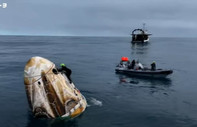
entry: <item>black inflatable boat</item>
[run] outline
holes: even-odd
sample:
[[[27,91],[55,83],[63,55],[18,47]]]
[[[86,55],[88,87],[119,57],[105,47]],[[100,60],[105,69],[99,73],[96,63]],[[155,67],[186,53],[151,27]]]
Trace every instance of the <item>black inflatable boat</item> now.
[[[125,74],[135,76],[151,77],[159,78],[163,78],[173,73],[173,71],[171,70],[160,69],[152,70],[147,68],[138,70],[133,69],[129,69],[121,67],[117,67],[115,70],[117,74],[118,73]]]

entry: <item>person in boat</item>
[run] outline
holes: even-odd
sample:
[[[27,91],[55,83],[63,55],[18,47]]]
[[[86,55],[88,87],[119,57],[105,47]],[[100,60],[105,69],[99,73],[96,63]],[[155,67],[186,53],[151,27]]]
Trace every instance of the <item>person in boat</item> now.
[[[151,70],[155,71],[156,69],[156,64],[154,60],[153,63],[151,65]]]
[[[124,67],[124,64],[122,60],[121,60],[119,64],[119,65],[116,66],[118,67]]]
[[[126,64],[127,64],[128,67],[130,65],[130,61],[128,60]]]
[[[126,61],[123,61],[121,60],[119,65],[116,67],[123,67],[124,68],[129,66],[130,62],[129,59],[126,63]]]
[[[72,81],[70,77],[72,72],[71,69],[67,68],[63,62],[61,65],[60,63],[61,68],[56,70],[58,70],[58,71],[65,74],[69,80],[70,83],[72,83]]]
[[[135,65],[135,60],[132,60],[131,64],[128,66],[128,69],[134,69]]]
[[[137,60],[135,67],[136,70],[144,69],[143,65],[138,61]]]

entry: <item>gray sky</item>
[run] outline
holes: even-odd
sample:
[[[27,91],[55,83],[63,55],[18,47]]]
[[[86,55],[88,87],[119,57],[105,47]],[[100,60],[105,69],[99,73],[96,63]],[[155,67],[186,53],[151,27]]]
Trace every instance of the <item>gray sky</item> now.
[[[147,29],[156,37],[164,37],[168,36],[173,37],[197,37],[197,0],[0,0],[0,4],[6,2],[8,6],[5,8],[0,7],[0,34],[28,35],[52,35],[75,36],[129,36],[129,35],[133,29],[142,27],[142,23],[146,23]]]

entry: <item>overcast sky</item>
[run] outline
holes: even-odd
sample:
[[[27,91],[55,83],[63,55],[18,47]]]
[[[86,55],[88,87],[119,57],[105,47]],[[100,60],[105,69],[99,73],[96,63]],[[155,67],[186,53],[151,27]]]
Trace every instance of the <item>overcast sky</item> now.
[[[129,36],[132,30],[136,28],[141,28],[143,23],[146,23],[146,28],[156,37],[164,37],[168,36],[173,37],[197,37],[197,0],[0,0],[0,4],[7,2],[7,8],[0,7],[0,34],[29,35],[47,35],[80,36]]]

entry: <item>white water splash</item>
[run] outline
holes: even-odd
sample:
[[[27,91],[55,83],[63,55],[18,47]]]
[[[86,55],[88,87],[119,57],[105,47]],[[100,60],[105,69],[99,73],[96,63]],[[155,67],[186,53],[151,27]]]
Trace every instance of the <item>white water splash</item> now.
[[[102,105],[102,101],[100,101],[94,98],[91,98],[90,102],[94,105],[96,105],[101,107]]]

